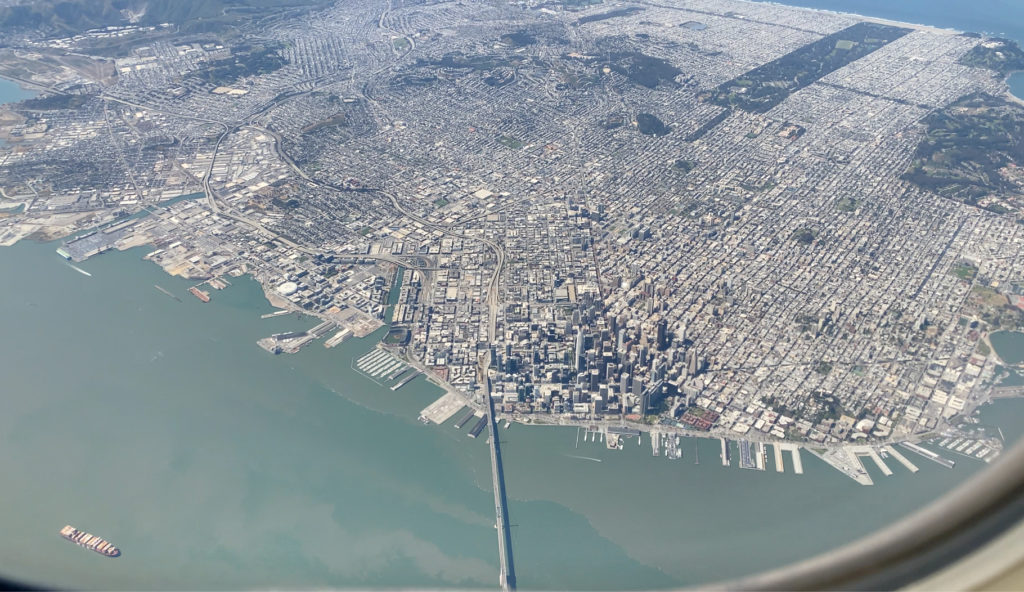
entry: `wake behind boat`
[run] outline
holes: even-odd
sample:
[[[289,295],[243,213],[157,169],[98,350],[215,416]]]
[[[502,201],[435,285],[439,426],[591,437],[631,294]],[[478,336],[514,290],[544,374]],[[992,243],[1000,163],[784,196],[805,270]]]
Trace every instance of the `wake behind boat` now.
[[[92,277],[92,274],[81,268],[73,264],[69,263],[67,263],[68,266],[78,272],[89,277]]]

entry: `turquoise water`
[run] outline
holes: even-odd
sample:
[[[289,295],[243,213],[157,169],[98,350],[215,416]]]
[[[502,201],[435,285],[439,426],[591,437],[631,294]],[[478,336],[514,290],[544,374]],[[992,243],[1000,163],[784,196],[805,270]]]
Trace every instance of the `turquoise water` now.
[[[990,334],[989,339],[996,352],[1002,360],[1008,364],[1019,364],[1024,363],[1024,332],[1001,331]]]

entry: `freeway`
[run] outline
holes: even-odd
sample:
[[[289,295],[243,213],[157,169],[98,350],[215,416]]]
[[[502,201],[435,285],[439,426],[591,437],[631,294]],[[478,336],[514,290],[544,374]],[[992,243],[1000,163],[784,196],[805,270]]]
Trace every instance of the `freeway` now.
[[[448,235],[466,240],[482,242],[494,251],[497,260],[494,271],[488,284],[487,295],[487,302],[489,311],[488,324],[488,341],[493,346],[496,341],[496,321],[498,305],[498,287],[500,276],[504,266],[506,256],[503,248],[496,242],[486,238],[466,235],[454,231],[448,227],[433,223],[405,209],[394,194],[381,190],[380,192],[389,198],[394,208],[407,217],[421,224],[426,228],[439,231]]]

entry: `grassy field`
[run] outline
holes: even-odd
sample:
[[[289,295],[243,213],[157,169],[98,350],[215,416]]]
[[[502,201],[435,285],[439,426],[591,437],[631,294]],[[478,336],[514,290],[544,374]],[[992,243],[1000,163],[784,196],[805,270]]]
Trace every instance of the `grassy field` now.
[[[522,141],[514,137],[505,135],[502,135],[497,138],[497,142],[502,145],[508,148],[513,149],[520,149],[524,145]]]

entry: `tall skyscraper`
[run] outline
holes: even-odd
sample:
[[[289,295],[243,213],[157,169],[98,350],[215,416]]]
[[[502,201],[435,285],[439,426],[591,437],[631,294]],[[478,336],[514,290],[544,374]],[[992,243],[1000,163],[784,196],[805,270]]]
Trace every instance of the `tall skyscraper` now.
[[[659,351],[668,348],[667,329],[667,320],[661,318],[656,325],[656,346]]]
[[[585,340],[583,331],[581,329],[577,334],[575,349],[575,354],[573,362],[573,367],[577,372],[581,370],[585,364],[584,353],[584,342]]]

